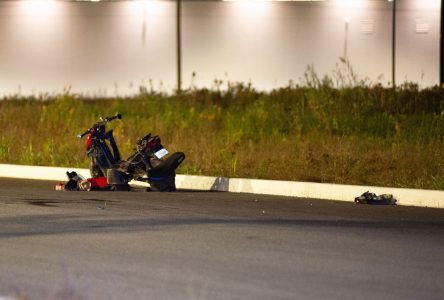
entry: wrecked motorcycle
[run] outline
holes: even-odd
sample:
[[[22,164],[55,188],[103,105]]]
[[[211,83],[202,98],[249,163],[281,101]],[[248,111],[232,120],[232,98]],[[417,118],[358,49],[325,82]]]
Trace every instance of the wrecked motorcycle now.
[[[128,182],[134,179],[140,181],[147,182],[151,186],[146,190],[159,191],[172,191],[176,190],[175,181],[175,171],[185,158],[184,152],[176,152],[170,155],[168,151],[161,143],[161,139],[157,136],[153,136],[149,133],[137,142],[135,152],[129,156],[126,160],[122,160],[119,150],[113,135],[113,130],[106,131],[106,124],[114,120],[123,118],[120,113],[114,116],[102,118],[90,128],[76,137],[81,138],[87,135],[86,146],[86,151],[90,161],[89,167],[92,178],[86,180],[79,181],[79,189],[86,189],[129,190]],[[75,179],[76,174],[66,173],[71,181]]]

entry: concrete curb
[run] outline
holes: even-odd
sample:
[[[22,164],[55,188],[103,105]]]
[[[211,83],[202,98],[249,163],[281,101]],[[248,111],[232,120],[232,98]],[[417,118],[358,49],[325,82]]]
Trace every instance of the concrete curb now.
[[[305,182],[283,181],[251,179],[217,177],[186,175],[177,175],[176,180],[176,187],[183,189],[206,190],[246,193],[263,194],[286,196],[332,200],[353,202],[355,197],[360,195],[367,190],[378,194],[393,194],[398,201],[398,205],[438,208],[444,208],[444,191],[411,189],[383,187],[365,186],[330,184],[326,184]],[[86,178],[90,177],[88,169],[15,165],[5,164],[0,164],[0,177],[62,181],[67,181],[66,171],[75,171]],[[148,184],[141,182],[134,181],[130,184],[141,186],[148,186]]]

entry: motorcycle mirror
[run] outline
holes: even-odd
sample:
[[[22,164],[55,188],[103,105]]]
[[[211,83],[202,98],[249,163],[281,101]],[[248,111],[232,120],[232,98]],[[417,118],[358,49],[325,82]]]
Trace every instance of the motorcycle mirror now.
[[[123,116],[119,113],[116,114],[117,119],[121,119],[122,117]]]

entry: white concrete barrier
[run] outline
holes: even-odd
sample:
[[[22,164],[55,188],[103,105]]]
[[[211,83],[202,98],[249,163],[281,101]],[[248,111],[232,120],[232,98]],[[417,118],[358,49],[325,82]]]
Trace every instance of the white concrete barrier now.
[[[86,178],[90,177],[89,169],[85,169],[62,167],[54,167],[34,166],[18,165],[4,164],[0,164],[0,177],[17,178],[29,179],[44,180],[67,181],[66,171],[74,171]]]
[[[354,201],[354,198],[367,191],[378,194],[393,194],[397,200],[397,204],[402,205],[427,207],[444,208],[444,191],[428,190],[382,187],[368,186],[350,185],[330,184],[303,182],[281,181],[246,179],[230,179],[228,191],[233,192],[241,192],[263,194],[268,194],[309,198],[324,199],[342,201]]]
[[[251,179],[218,177],[187,175],[177,175],[176,180],[176,186],[181,189],[208,190],[244,193],[264,194],[332,200],[353,202],[354,198],[369,190],[377,194],[393,194],[398,201],[398,205],[440,208],[444,208],[444,191],[381,187],[314,183],[306,182],[282,181]],[[66,171],[75,171],[86,178],[90,177],[88,169],[57,167],[27,166],[20,165],[0,164],[0,177],[33,179],[63,181],[67,180]],[[147,183],[134,181],[130,184],[142,186],[148,186]]]

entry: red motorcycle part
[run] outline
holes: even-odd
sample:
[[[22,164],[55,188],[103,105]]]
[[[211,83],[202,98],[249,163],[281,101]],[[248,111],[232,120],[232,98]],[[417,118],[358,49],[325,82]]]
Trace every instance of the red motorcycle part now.
[[[91,138],[91,133],[87,136],[86,145],[86,151],[90,151],[89,150],[91,146],[91,142],[92,136]]]
[[[88,178],[87,181],[91,183],[91,188],[93,188],[95,187],[103,189],[107,184],[107,178],[105,177],[98,177],[96,178]]]

